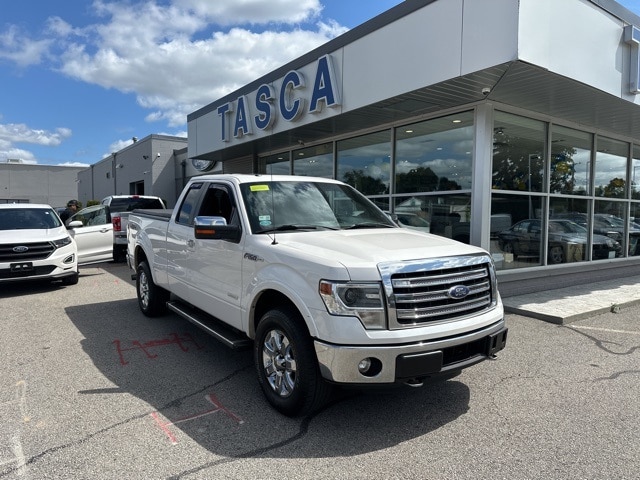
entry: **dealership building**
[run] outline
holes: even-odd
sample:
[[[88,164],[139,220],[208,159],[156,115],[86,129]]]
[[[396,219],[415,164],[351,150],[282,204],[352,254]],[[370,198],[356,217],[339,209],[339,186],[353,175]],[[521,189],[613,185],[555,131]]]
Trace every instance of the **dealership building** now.
[[[188,116],[188,158],[200,172],[215,171],[316,176],[339,179],[356,187],[384,210],[398,214],[405,222],[428,226],[431,232],[481,246],[492,253],[503,285],[527,279],[527,288],[535,288],[535,278],[547,288],[554,278],[560,283],[637,273],[640,262],[640,18],[612,0],[407,0],[401,4]]]

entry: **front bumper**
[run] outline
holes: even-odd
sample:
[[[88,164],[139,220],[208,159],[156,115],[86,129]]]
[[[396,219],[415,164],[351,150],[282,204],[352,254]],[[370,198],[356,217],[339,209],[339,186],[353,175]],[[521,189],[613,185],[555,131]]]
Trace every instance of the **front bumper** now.
[[[56,280],[75,275],[77,275],[78,270],[77,265],[77,258],[75,253],[69,253],[64,255],[56,255],[48,259],[40,260],[6,263],[0,263],[0,283],[34,280]]]
[[[455,337],[432,341],[400,345],[380,346],[356,346],[334,345],[315,340],[314,345],[322,376],[330,382],[349,384],[386,384],[427,378],[445,374],[460,370],[490,358],[506,346],[507,330],[503,319],[488,327]],[[364,358],[375,359],[374,364],[378,366],[370,375],[360,373],[358,366]]]

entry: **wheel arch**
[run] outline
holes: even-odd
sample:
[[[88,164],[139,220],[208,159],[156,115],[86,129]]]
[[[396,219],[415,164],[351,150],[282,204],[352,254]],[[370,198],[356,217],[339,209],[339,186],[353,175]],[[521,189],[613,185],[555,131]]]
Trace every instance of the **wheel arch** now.
[[[306,333],[310,335],[309,327],[302,310],[298,306],[292,299],[282,292],[271,288],[262,291],[256,297],[252,305],[249,320],[249,329],[248,334],[250,338],[255,339],[256,331],[260,320],[267,311],[274,309],[280,309],[287,308],[296,312],[299,316],[299,322],[301,327],[305,329]]]

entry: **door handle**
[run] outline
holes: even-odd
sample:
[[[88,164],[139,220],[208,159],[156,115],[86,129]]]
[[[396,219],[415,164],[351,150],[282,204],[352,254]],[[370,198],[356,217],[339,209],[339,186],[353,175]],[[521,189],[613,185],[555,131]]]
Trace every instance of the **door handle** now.
[[[189,239],[187,242],[187,246],[190,248],[194,248],[195,246],[195,241],[193,239]]]

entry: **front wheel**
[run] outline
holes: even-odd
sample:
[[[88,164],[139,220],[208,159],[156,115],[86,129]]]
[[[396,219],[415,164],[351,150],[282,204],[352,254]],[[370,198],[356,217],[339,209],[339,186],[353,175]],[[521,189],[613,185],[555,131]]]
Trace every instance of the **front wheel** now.
[[[263,315],[258,326],[254,346],[254,361],[259,383],[269,403],[282,414],[289,416],[307,415],[316,411],[326,404],[332,394],[332,388],[321,376],[314,350],[313,343],[306,330],[298,313],[289,307],[269,311]]]
[[[554,246],[550,248],[549,253],[549,263],[552,264],[559,264],[564,262],[565,260],[564,252],[562,247],[560,246]]]
[[[156,317],[166,312],[166,303],[169,299],[169,292],[155,284],[151,275],[150,270],[146,262],[142,262],[137,266],[136,285],[137,295],[139,307],[143,314],[149,317]]]

